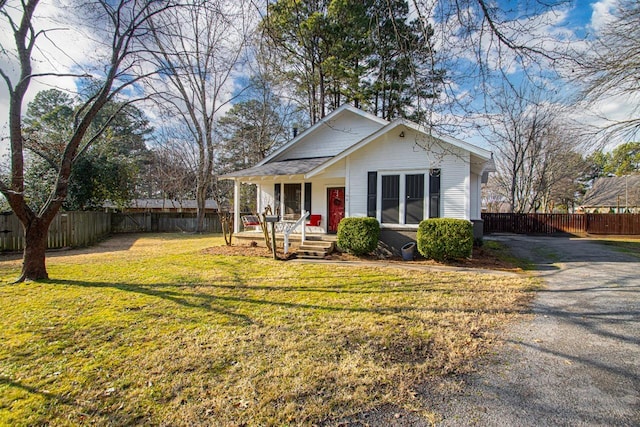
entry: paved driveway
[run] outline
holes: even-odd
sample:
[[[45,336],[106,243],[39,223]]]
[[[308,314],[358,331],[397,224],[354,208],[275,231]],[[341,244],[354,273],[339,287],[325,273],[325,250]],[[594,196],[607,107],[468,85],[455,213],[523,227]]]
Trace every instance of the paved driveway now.
[[[437,409],[444,415],[441,426],[483,425],[507,426],[640,426],[640,258],[622,253],[594,241],[556,237],[509,236],[492,237],[509,245],[517,256],[529,259],[535,264],[536,272],[548,285],[534,301],[534,319],[517,325],[505,334],[505,346],[473,375],[441,385],[444,389],[441,395],[432,396]]]

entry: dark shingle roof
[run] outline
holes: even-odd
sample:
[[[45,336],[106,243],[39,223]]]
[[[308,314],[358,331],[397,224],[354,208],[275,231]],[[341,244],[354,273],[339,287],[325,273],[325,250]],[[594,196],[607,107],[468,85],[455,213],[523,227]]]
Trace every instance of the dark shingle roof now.
[[[319,158],[298,159],[267,163],[263,165],[242,170],[223,175],[219,178],[236,178],[262,176],[280,176],[305,174],[316,168],[318,166],[332,158],[333,157],[317,157]]]
[[[629,206],[640,206],[640,175],[629,175],[620,177],[605,177],[596,179],[592,187],[585,195],[582,205],[584,207],[604,207]]]

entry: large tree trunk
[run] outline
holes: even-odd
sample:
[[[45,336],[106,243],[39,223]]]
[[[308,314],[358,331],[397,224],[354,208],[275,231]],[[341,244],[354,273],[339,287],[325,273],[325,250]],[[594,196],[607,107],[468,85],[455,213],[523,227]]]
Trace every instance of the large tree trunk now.
[[[24,236],[25,238],[25,244],[23,260],[23,265],[21,275],[18,281],[47,279],[48,275],[45,262],[45,253],[47,246],[47,238],[50,221],[44,221],[40,218],[34,218],[25,228]]]
[[[201,188],[198,188],[197,191],[196,205],[197,205],[196,233],[200,233],[204,231],[204,225],[206,210],[206,190],[203,192]]]

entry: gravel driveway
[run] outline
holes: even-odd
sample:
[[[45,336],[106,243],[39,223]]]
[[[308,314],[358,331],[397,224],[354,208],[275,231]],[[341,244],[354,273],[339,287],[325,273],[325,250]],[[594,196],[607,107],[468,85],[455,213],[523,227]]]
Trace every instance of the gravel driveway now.
[[[509,245],[517,256],[531,260],[535,265],[535,271],[547,285],[534,302],[534,318],[509,329],[504,335],[505,344],[496,355],[485,361],[475,374],[439,385],[440,392],[425,391],[425,396],[443,416],[439,426],[640,426],[640,258],[617,251],[594,241],[561,237],[538,237],[509,235],[491,237]]]

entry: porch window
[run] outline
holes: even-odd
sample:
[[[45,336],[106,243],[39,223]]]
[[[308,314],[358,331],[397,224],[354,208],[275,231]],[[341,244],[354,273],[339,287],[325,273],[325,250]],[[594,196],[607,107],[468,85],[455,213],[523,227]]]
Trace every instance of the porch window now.
[[[283,214],[284,216],[292,219],[296,219],[301,216],[302,198],[302,191],[301,184],[284,184],[284,207]]]

